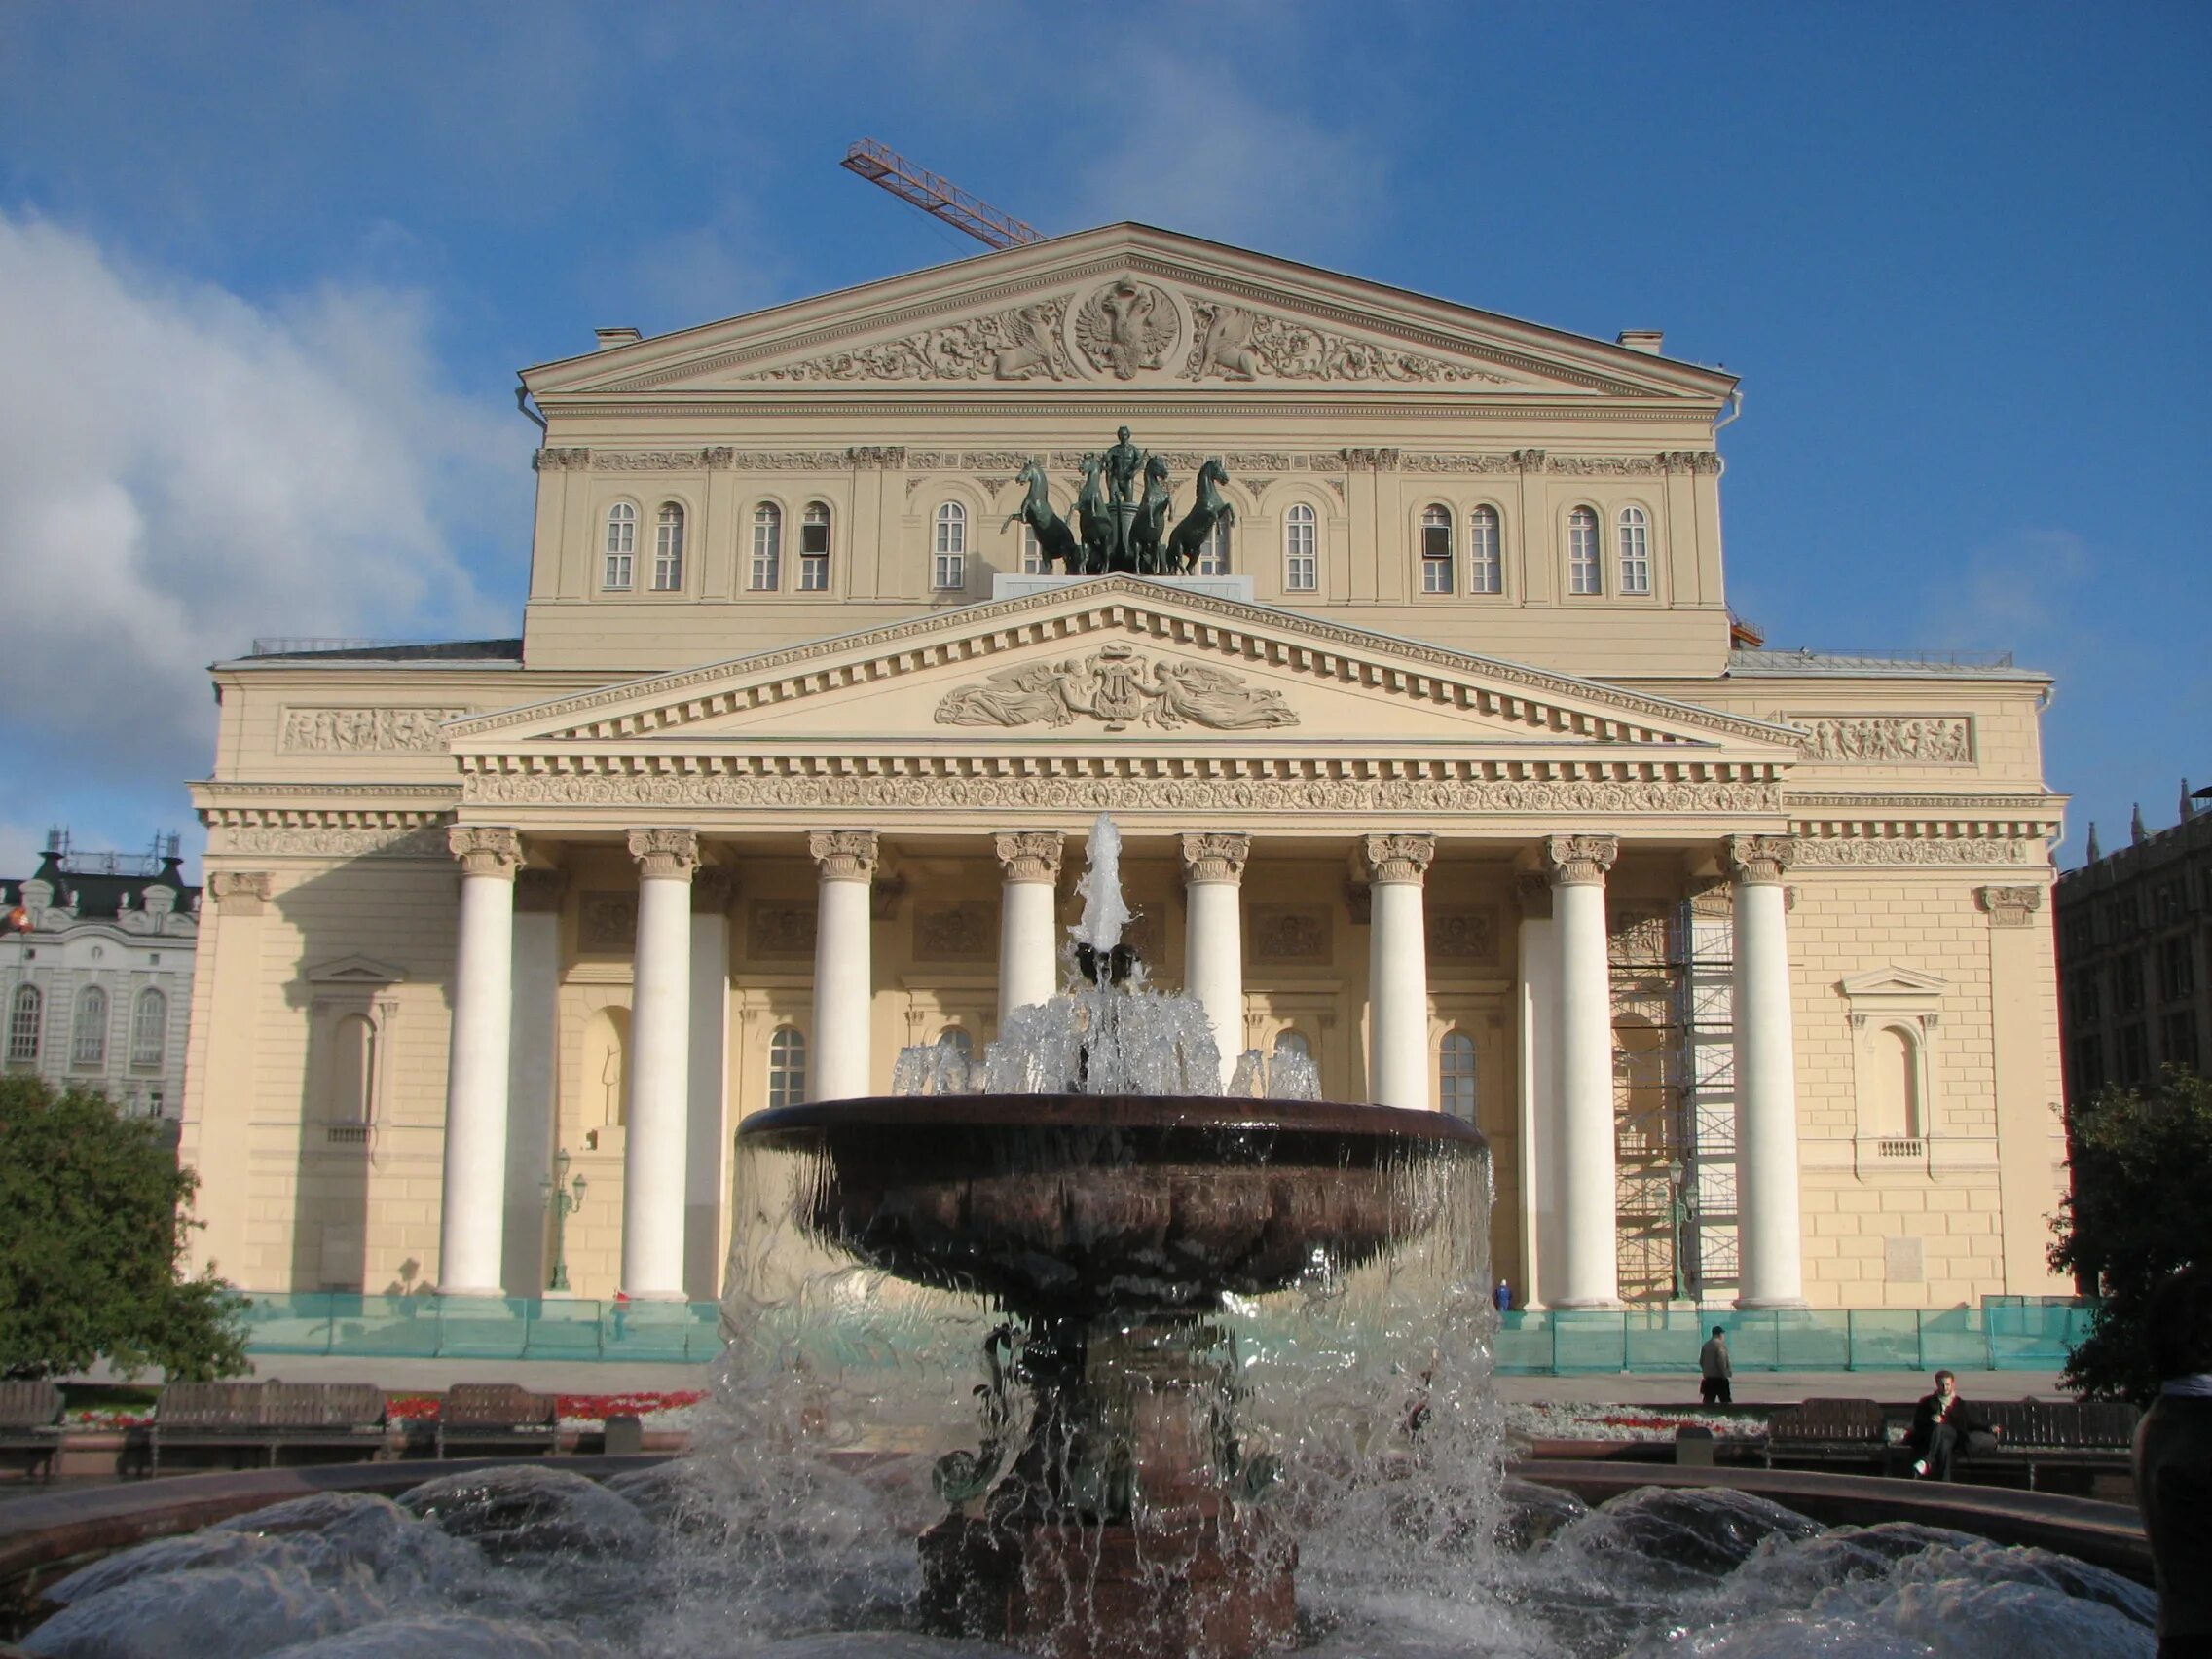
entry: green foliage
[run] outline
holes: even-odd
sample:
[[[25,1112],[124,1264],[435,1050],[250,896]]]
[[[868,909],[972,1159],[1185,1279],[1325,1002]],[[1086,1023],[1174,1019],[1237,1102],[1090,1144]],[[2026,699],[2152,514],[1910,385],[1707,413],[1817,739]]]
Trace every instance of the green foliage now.
[[[2093,1396],[2149,1400],[2160,1382],[2151,1362],[2145,1320],[2150,1295],[2162,1279],[2185,1265],[2212,1259],[2212,1082],[2170,1066],[2148,1094],[2115,1087],[2066,1110],[2074,1191],[2063,1203],[2050,1258],[2053,1267],[2095,1286],[2102,1299],[2086,1338],[2071,1353],[2063,1382]]]
[[[189,1279],[180,1272],[197,1175],[179,1167],[152,1123],[123,1118],[103,1095],[72,1089],[58,1094],[36,1077],[0,1078],[0,1374],[23,1378],[84,1370],[103,1356],[127,1375],[158,1365],[173,1380],[202,1381],[244,1371],[243,1334],[229,1289],[208,1271]]]

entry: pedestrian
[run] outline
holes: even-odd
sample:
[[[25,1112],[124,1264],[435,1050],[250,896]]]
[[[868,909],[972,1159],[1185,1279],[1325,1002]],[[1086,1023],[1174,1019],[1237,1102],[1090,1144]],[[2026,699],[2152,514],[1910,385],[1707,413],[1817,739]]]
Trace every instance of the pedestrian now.
[[[1501,1315],[1512,1311],[1513,1294],[1508,1280],[1501,1278],[1497,1282],[1493,1295],[1493,1300],[1497,1310]]]
[[[2199,1262],[2171,1275],[2155,1290],[2145,1311],[2150,1356],[2161,1389],[2138,1426],[2133,1453],[2136,1489],[2150,1545],[2158,1599],[2158,1659],[2212,1655],[2212,1263]]]
[[[1715,1325],[1700,1352],[1701,1401],[1708,1405],[1732,1403],[1732,1363],[1727,1346],[1724,1326]]]
[[[1946,1369],[1935,1373],[1935,1390],[1918,1402],[1907,1441],[1915,1459],[1910,1469],[1914,1477],[1952,1482],[1957,1459],[1963,1456],[1984,1455],[1995,1448],[2000,1431],[1980,1417],[1958,1393],[1955,1374]]]

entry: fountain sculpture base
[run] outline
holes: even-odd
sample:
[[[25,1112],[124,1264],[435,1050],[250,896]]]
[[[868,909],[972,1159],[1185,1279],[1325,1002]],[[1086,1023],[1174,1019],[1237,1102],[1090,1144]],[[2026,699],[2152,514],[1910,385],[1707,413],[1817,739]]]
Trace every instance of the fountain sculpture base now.
[[[1020,1530],[977,1517],[951,1515],[925,1533],[920,1542],[926,1622],[943,1634],[978,1638],[1055,1659],[1155,1659],[1167,1653],[1198,1659],[1241,1659],[1289,1646],[1294,1632],[1296,1541],[1263,1514],[1157,1525],[1038,1522]]]

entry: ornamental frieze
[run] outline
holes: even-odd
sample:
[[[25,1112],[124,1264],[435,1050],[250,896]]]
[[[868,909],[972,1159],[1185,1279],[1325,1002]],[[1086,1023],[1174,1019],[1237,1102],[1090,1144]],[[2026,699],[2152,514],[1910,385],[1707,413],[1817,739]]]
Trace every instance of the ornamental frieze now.
[[[905,809],[972,808],[1079,811],[1357,812],[1750,816],[1780,812],[1780,786],[1768,783],[1566,782],[1462,779],[1252,779],[1006,777],[979,773],[960,776],[844,776],[475,774],[464,779],[464,798],[472,804],[631,808],[650,806],[736,809]],[[1823,859],[1801,851],[1800,863],[1848,862]],[[1805,841],[1801,849],[1841,844]]]
[[[1485,455],[1408,453],[1402,457],[1404,468],[1411,472],[1436,474],[1497,474],[1518,472],[1520,467],[1512,454],[1489,454]]]
[[[1575,476],[1625,476],[1647,477],[1660,475],[1663,470],[1660,457],[1651,456],[1551,456],[1548,462],[1548,470],[1555,475]]]
[[[393,754],[436,752],[443,748],[442,723],[474,714],[468,707],[286,707],[281,714],[277,751],[288,754]]]
[[[877,342],[739,376],[741,380],[762,382],[866,382],[1067,379],[1077,371],[1062,339],[1066,300],[1051,299],[954,323],[927,328],[896,340]]]
[[[1216,379],[1244,383],[1265,376],[1281,379],[1327,382],[1390,382],[1410,384],[1482,383],[1510,385],[1504,376],[1429,355],[1342,335],[1251,308],[1187,295],[1195,322],[1196,342],[1183,366],[1181,378],[1194,381]]]
[[[996,671],[983,681],[952,689],[940,702],[934,716],[939,724],[1014,727],[1040,723],[1059,727],[1086,716],[1100,721],[1112,732],[1138,723],[1173,730],[1189,723],[1222,731],[1296,725],[1299,719],[1276,691],[1251,687],[1240,675],[1188,660],[1144,657],[1131,646],[1116,644],[1085,656],[1052,663],[1026,663]]]
[[[449,856],[443,823],[405,829],[259,828],[212,829],[209,835],[209,854],[320,857],[412,857],[444,859]]]
[[[1857,717],[1787,716],[1790,723],[1804,727],[1810,734],[1799,744],[1803,758],[1813,761],[1846,763],[1961,764],[1972,761],[1972,728],[1970,717]]]
[[[2029,840],[2000,837],[1797,839],[1794,863],[1800,866],[1962,866],[2028,863],[2032,844]]]
[[[593,452],[592,463],[595,470],[612,472],[684,471],[704,469],[709,463],[709,450],[689,449],[624,452]],[[726,456],[729,452],[725,449],[719,452]]]

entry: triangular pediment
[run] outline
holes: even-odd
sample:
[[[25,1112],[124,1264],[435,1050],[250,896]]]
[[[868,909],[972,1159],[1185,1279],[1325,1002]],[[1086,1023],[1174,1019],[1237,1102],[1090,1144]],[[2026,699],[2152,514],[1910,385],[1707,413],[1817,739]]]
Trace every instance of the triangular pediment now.
[[[1119,224],[1011,249],[531,369],[523,378],[539,399],[623,394],[964,386],[1096,391],[1122,387],[1205,391],[1236,387],[1583,398],[1670,398],[1714,405],[1735,386],[1726,374],[1394,288],[1141,225]]]
[[[1234,742],[1241,752],[1543,756],[1662,752],[1688,762],[1786,766],[1796,755],[1794,729],[1574,678],[1126,576],[1108,576],[807,645],[629,682],[449,725],[454,753],[464,756],[580,751],[710,755],[737,750],[804,749],[855,754],[1122,748],[1161,752]]]
[[[354,955],[310,966],[304,976],[310,983],[320,986],[347,986],[379,987],[404,982],[408,977],[405,970],[365,956]]]
[[[1883,1000],[1939,997],[1948,990],[1950,982],[1942,977],[1924,971],[1893,964],[1862,974],[1846,977],[1839,982],[1838,988],[1846,998]]]

